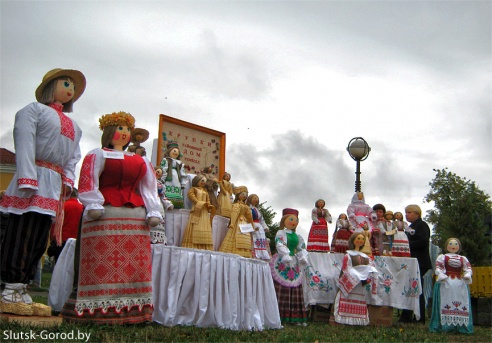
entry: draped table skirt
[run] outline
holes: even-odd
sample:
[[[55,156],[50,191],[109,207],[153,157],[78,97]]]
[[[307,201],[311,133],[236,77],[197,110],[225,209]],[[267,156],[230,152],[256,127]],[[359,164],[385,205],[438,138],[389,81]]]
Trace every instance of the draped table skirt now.
[[[268,262],[245,258],[232,254],[152,244],[152,278],[154,311],[152,320],[165,326],[184,325],[194,325],[200,327],[216,327],[234,330],[259,330],[271,328],[278,329],[282,327],[279,314],[276,296]],[[55,311],[60,311],[71,292],[73,281],[73,267],[75,240],[69,240],[62,252],[53,272],[53,277],[50,285],[48,302]]]
[[[409,258],[385,256],[376,256],[374,260],[374,265],[378,272],[378,278],[375,294],[366,288],[365,299],[368,304],[380,306],[389,306],[400,309],[406,309],[414,311],[417,318],[420,318],[419,297],[422,292],[420,277],[420,272],[417,259],[413,258]],[[305,277],[303,281],[304,300],[306,306],[318,304],[329,304],[334,303],[338,290],[337,282],[340,274],[342,262],[344,254],[338,253],[318,253],[310,252],[308,258],[308,264],[305,270]]]

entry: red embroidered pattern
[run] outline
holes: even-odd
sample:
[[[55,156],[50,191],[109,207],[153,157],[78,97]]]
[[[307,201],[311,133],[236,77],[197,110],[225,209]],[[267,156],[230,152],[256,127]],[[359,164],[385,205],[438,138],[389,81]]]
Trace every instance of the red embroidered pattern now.
[[[75,136],[75,132],[74,127],[72,120],[68,117],[62,112],[63,106],[63,105],[58,104],[54,103],[50,103],[49,106],[55,110],[59,116],[61,128],[61,134],[74,141]]]
[[[38,181],[34,179],[23,178],[19,178],[17,182],[18,184],[18,186],[25,185],[30,185],[36,187],[38,187]]]
[[[80,263],[81,264],[79,281],[81,286],[97,286],[107,284],[127,283],[131,280],[137,280],[141,282],[151,281],[151,256],[149,248],[149,239],[148,235],[106,235],[104,236],[98,236],[82,238],[84,249]],[[95,290],[100,291],[98,286]]]
[[[81,193],[88,192],[94,189],[94,181],[92,177],[94,170],[95,161],[96,155],[94,154],[88,154],[84,159],[81,169],[79,177],[79,192]]]
[[[3,207],[11,207],[19,209],[25,209],[32,206],[47,210],[51,210],[56,212],[58,205],[58,200],[54,199],[46,198],[38,195],[28,198],[24,198],[13,196],[4,195],[1,203]]]

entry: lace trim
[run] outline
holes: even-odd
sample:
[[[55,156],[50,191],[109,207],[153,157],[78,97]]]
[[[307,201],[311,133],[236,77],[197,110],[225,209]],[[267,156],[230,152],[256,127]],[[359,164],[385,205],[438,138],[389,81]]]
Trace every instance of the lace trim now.
[[[75,310],[78,315],[82,315],[84,311],[89,311],[90,314],[94,314],[94,310],[100,309],[103,313],[107,313],[108,309],[114,308],[116,313],[121,313],[122,310],[125,309],[129,310],[134,307],[138,307],[139,311],[141,312],[144,306],[147,305],[153,306],[151,296],[146,298],[128,298],[108,299],[104,299],[96,301],[77,301],[75,306]]]

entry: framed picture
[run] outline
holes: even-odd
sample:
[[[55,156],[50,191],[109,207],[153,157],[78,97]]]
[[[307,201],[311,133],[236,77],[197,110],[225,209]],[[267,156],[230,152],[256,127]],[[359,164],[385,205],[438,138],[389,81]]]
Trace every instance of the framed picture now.
[[[182,155],[181,160],[185,166],[186,172],[193,174],[199,174],[200,170],[207,166],[212,166],[212,173],[220,180],[225,172],[225,155],[226,137],[225,133],[167,116],[160,113],[159,120],[159,133],[157,153],[157,166],[161,162],[167,149],[167,144],[172,141],[177,142]]]

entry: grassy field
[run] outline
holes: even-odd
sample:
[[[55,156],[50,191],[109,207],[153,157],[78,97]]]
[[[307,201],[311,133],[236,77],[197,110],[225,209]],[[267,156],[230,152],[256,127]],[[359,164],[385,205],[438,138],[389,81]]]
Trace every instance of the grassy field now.
[[[379,327],[375,326],[357,327],[341,325],[332,325],[321,322],[310,322],[307,327],[302,327],[287,325],[282,329],[250,332],[246,331],[234,331],[215,328],[204,328],[177,326],[173,327],[165,327],[155,323],[142,325],[113,327],[109,326],[79,325],[64,324],[55,328],[43,328],[32,326],[22,326],[16,323],[0,323],[0,342],[84,342],[89,334],[88,342],[252,342],[384,342],[492,342],[492,328],[476,326],[474,335],[450,334],[434,334],[429,332],[426,326],[415,324],[395,324],[390,327]],[[50,275],[43,275],[42,288],[37,291],[42,291],[48,288]],[[48,298],[42,296],[36,296],[35,301],[46,303]],[[395,319],[397,314],[395,309]]]

